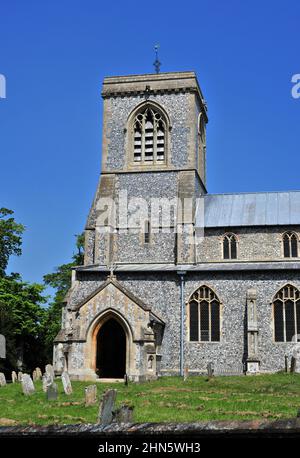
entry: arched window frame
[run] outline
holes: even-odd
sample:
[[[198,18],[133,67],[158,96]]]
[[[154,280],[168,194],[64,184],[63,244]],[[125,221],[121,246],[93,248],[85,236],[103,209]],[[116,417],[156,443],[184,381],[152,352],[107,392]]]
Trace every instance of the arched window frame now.
[[[144,168],[156,166],[166,167],[170,161],[170,137],[171,125],[169,116],[162,106],[155,102],[147,100],[136,107],[131,113],[128,118],[126,131],[127,133],[127,140],[125,145],[127,153],[128,163],[130,168],[140,168],[141,166]],[[141,160],[135,160],[134,148],[135,144],[135,125],[138,115],[144,113],[147,109],[159,115],[164,126],[164,156],[163,160],[157,160],[157,145],[158,147],[157,131],[153,130],[153,159],[149,160],[145,160],[145,150],[144,145],[141,144]]]
[[[187,316],[188,334],[189,342],[193,343],[197,343],[201,342],[210,344],[217,343],[221,343],[222,316],[223,305],[218,296],[215,292],[213,288],[205,284],[197,288],[191,295],[187,303]],[[197,312],[198,310],[198,340],[194,338],[192,340],[191,329],[191,303],[197,303],[198,305]],[[208,330],[203,329],[201,321],[201,303],[208,302],[208,311],[209,309],[208,318],[209,321],[208,326]],[[218,329],[214,329],[214,333],[217,334],[217,338],[213,338],[212,317],[212,305],[214,302],[218,303]],[[208,331],[208,339],[203,339],[205,331]]]
[[[297,335],[300,342],[300,291],[298,287],[288,283],[281,287],[274,296],[271,303],[272,309],[272,318],[273,340],[276,343],[284,343],[295,342],[292,338]],[[287,303],[290,302],[290,311],[292,310],[294,323],[291,323],[291,318],[289,325],[287,322]],[[281,331],[276,324],[276,320],[280,319],[280,315],[282,315]],[[281,338],[279,334],[282,334]]]
[[[227,232],[221,236],[221,253],[222,259],[228,261],[233,260],[237,260],[239,256],[239,239],[237,235],[235,233],[231,232]],[[229,244],[229,258],[225,257],[225,244],[227,240]],[[231,246],[233,239],[235,244],[236,256],[232,258],[232,244]]]
[[[299,237],[297,233],[293,231],[285,231],[281,236],[281,245],[282,257],[286,259],[293,258],[295,259],[299,257]],[[285,244],[287,239],[289,239],[289,247],[288,252],[289,250],[289,255],[286,255],[286,249]],[[293,256],[293,239],[295,244],[296,250],[297,251],[296,256]]]

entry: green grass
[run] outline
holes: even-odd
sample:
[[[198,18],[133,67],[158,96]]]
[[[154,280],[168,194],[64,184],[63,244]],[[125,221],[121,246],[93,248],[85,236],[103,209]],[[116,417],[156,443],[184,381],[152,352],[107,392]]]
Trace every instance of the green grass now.
[[[97,383],[98,400],[105,390],[112,387],[118,389],[117,406],[123,403],[134,405],[134,422],[182,422],[216,420],[266,419],[270,420],[295,417],[300,407],[300,374],[274,374],[269,375],[230,377],[215,377],[209,380],[204,377],[191,377],[185,382],[178,377],[165,377],[156,381],[137,384],[130,383],[127,387],[120,383],[109,384]],[[97,420],[98,403],[94,406],[84,407],[84,388],[92,382],[72,382],[73,394],[69,396],[64,394],[61,382],[58,378],[59,395],[57,401],[47,401],[40,382],[36,383],[36,393],[27,397],[23,395],[20,384],[10,384],[0,388],[0,424],[33,424],[72,424],[85,422],[94,424]]]

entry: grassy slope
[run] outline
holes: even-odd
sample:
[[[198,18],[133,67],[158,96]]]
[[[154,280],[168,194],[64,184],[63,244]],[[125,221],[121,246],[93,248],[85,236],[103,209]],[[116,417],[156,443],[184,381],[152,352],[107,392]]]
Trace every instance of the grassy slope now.
[[[209,380],[204,377],[190,377],[185,383],[178,377],[166,377],[154,382],[138,384],[129,384],[128,388],[121,384],[97,384],[99,400],[103,391],[110,387],[116,388],[118,392],[117,401],[118,405],[125,402],[134,405],[134,422],[180,422],[210,420],[243,419],[273,419],[295,417],[300,406],[300,375],[280,374],[269,375],[232,377],[216,377]],[[84,403],[84,387],[92,383],[84,382],[73,382],[73,394],[68,396],[63,393],[61,381],[57,380],[59,388],[59,396],[57,401],[47,401],[43,392],[41,382],[36,383],[36,393],[28,398],[23,395],[20,384],[11,384],[0,388],[0,425],[10,423],[7,419],[14,420],[20,424],[78,423],[85,422],[93,423],[97,421],[98,405],[85,408]]]

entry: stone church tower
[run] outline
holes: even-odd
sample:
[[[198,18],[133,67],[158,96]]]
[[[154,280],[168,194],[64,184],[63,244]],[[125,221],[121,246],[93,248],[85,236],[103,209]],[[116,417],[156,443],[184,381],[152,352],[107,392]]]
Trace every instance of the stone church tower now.
[[[62,328],[54,343],[54,364],[57,375],[67,368],[73,379],[123,378],[126,373],[131,380],[153,379],[158,376],[183,374],[184,367],[192,374],[204,374],[208,363],[213,363],[216,372],[235,373],[279,370],[287,357],[291,357],[300,328],[299,261],[300,193],[274,193],[211,195],[206,190],[206,151],[205,128],[207,121],[206,105],[194,71],[104,78],[102,94],[104,102],[102,156],[102,171],[85,230],[85,265],[74,269],[71,288],[67,296],[62,319]]]

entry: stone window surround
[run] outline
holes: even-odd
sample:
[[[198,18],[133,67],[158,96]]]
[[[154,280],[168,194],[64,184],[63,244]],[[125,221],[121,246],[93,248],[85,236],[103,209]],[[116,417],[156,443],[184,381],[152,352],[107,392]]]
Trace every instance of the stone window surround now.
[[[297,232],[293,231],[291,231],[287,230],[280,234],[279,240],[281,247],[281,257],[285,259],[299,259],[299,235]],[[296,257],[291,257],[293,256],[287,257],[285,257],[284,254],[284,236],[287,234],[293,234],[296,236],[298,244],[298,256]]]
[[[125,149],[126,161],[128,170],[144,171],[158,169],[168,168],[171,163],[171,143],[170,134],[172,127],[169,116],[165,108],[160,104],[152,100],[147,99],[139,104],[133,109],[128,117],[126,125],[124,129],[125,139]],[[134,162],[134,121],[139,112],[144,110],[147,106],[159,112],[163,118],[166,126],[165,131],[164,154],[165,156],[164,161],[150,162]]]
[[[219,237],[220,253],[220,260],[222,260],[222,262],[236,262],[239,258],[240,244],[240,240],[239,235],[234,232],[228,231],[229,232],[225,232],[222,236]],[[227,236],[234,236],[236,241],[236,258],[231,258],[225,259],[224,256],[224,243],[225,237],[229,237]]]
[[[218,294],[216,293],[214,288],[205,283],[200,285],[200,286],[193,290],[188,299],[185,303],[186,309],[186,328],[187,342],[188,344],[197,345],[201,344],[202,345],[219,345],[223,343],[223,303],[220,299]],[[190,338],[190,302],[195,292],[201,288],[201,287],[205,287],[211,290],[216,297],[219,303],[219,341],[210,341],[212,340],[204,341],[200,340],[196,341],[191,341]],[[200,321],[199,323],[199,330],[200,328]],[[201,333],[199,333],[200,338]]]
[[[271,316],[272,336],[272,342],[277,345],[282,345],[286,346],[288,345],[290,346],[295,345],[296,342],[292,341],[285,341],[287,340],[281,341],[276,341],[275,338],[275,325],[274,308],[274,304],[276,300],[276,297],[281,290],[287,286],[292,287],[298,291],[299,291],[299,288],[292,283],[286,283],[278,289],[270,303],[271,307]],[[283,327],[285,328],[285,321],[284,319]],[[296,324],[296,316],[295,318],[295,326]],[[285,335],[285,331],[284,329],[284,333]]]

